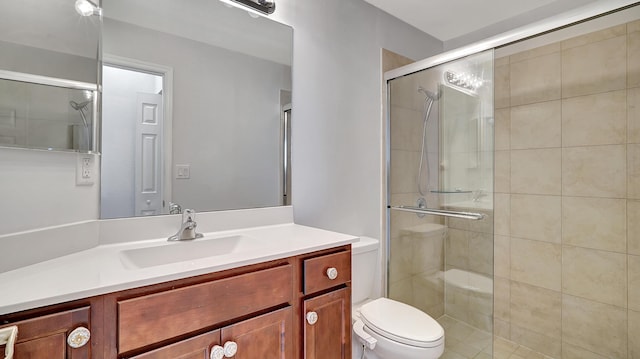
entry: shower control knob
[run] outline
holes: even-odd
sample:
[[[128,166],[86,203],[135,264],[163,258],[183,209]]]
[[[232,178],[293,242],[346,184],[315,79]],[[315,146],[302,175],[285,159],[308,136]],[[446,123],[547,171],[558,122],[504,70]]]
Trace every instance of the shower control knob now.
[[[338,271],[336,268],[332,267],[331,267],[327,269],[326,272],[327,277],[331,280],[335,280],[338,276]]]
[[[311,311],[307,313],[306,318],[307,322],[311,325],[313,325],[317,322],[318,318],[318,314],[314,311]]]
[[[210,359],[223,359],[224,357],[224,349],[222,346],[218,345],[214,345],[211,349],[210,354]]]

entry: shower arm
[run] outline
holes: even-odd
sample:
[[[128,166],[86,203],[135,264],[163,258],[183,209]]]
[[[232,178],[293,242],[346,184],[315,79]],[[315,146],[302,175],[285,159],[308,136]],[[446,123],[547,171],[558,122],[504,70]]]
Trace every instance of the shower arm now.
[[[417,207],[409,206],[389,206],[390,209],[395,210],[408,212],[420,214],[426,214],[447,217],[459,218],[464,219],[479,220],[483,219],[485,215],[481,213],[470,212],[454,211],[435,209]]]

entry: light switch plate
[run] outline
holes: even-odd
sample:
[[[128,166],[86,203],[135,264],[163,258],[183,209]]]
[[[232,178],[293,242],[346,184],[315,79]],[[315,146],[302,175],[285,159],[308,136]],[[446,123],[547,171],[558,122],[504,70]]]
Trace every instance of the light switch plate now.
[[[188,164],[177,164],[176,167],[175,178],[178,179],[189,179],[190,177],[190,165]]]

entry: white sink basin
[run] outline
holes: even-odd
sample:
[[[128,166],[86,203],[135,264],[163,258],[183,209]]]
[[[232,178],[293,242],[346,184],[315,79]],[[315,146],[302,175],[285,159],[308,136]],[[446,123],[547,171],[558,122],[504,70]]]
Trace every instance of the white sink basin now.
[[[253,238],[241,235],[232,235],[234,236],[204,238],[192,240],[172,242],[166,242],[161,245],[120,251],[120,257],[126,268],[133,269],[139,269],[180,262],[187,262],[199,259],[226,255],[234,253],[253,251],[265,246],[261,242]]]

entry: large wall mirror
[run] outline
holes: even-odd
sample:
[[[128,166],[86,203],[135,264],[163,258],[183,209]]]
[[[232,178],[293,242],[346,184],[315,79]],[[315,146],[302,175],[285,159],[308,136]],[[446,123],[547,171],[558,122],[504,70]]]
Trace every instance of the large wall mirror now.
[[[13,0],[2,2],[0,10],[0,146],[66,151],[88,151],[94,149],[93,141],[98,74],[98,61],[100,30],[100,16],[82,16],[76,9],[73,0]]]
[[[101,218],[116,218],[174,213],[186,208],[204,211],[274,206],[286,204],[288,141],[287,125],[290,121],[292,40],[294,32],[290,27],[215,0],[102,0],[103,24]]]

